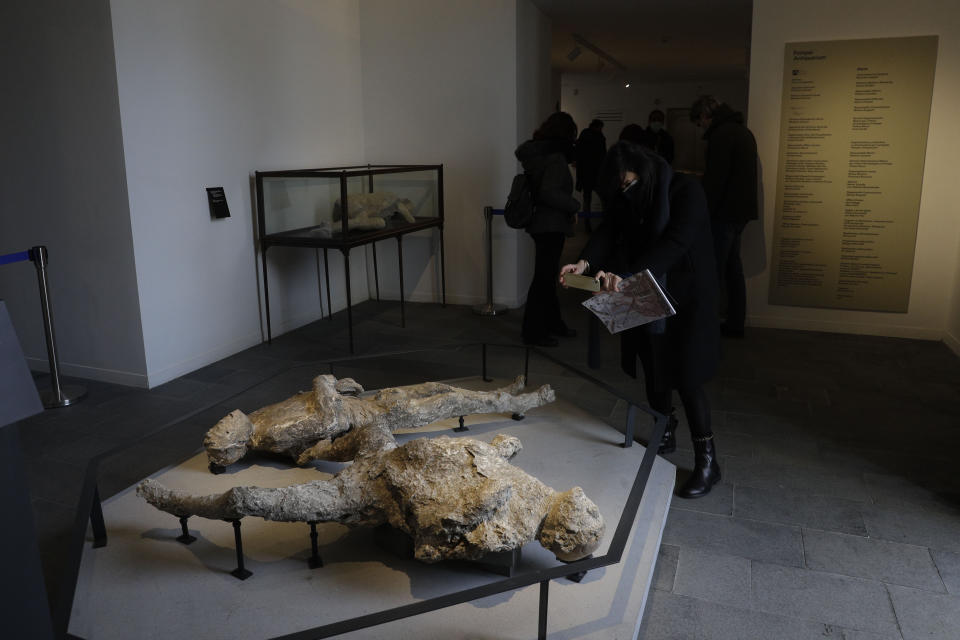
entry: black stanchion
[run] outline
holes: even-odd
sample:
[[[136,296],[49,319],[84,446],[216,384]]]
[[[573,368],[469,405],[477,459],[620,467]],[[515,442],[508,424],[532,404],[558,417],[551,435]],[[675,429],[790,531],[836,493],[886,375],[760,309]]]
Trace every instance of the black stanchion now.
[[[634,434],[635,420],[637,408],[635,404],[629,404],[628,409],[625,427],[625,434],[623,446],[625,448],[629,448],[633,446]]]
[[[59,365],[48,284],[47,275],[48,252],[45,246],[37,246],[30,249],[30,258],[34,263],[37,269],[44,326],[51,380],[51,390],[40,391],[40,396],[45,408],[58,408],[68,406],[75,403],[84,397],[87,393],[85,387],[74,385],[61,386],[60,382]]]
[[[548,612],[549,580],[540,581],[539,613],[538,626],[538,640],[546,640],[547,636],[547,618]]]
[[[495,305],[493,302],[493,285],[492,226],[493,208],[488,206],[484,208],[485,223],[487,242],[486,260],[487,262],[487,299],[486,304],[474,306],[473,309],[474,313],[483,316],[493,316],[506,314],[507,310],[504,305]]]

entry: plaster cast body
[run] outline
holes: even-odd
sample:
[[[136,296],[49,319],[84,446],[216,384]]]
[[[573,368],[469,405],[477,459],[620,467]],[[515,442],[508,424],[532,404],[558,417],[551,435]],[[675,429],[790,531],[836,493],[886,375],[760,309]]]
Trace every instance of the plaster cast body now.
[[[235,487],[219,495],[197,496],[167,489],[152,480],[143,481],[136,491],[152,505],[178,517],[195,515],[213,519],[237,519],[249,515],[276,521],[337,522],[352,526],[373,526],[386,523],[408,534],[414,540],[415,558],[428,563],[448,559],[478,559],[488,553],[517,549],[534,538],[563,561],[578,560],[596,550],[606,527],[597,507],[578,486],[561,494],[507,461],[522,448],[518,438],[500,434],[490,444],[469,438],[422,438],[398,446],[389,430],[383,426],[370,426],[338,440],[321,453],[335,459],[355,458],[353,463],[330,479],[281,488]]]
[[[415,218],[412,213],[413,204],[409,199],[400,198],[389,191],[350,195],[348,197],[348,228],[359,230],[381,229],[386,227],[386,219],[398,213],[406,222],[415,222]],[[335,202],[333,208],[333,220],[338,222],[342,217],[342,206],[339,197]]]
[[[472,391],[434,382],[384,389],[369,397],[357,397],[364,389],[351,378],[337,379],[331,375],[319,375],[313,381],[313,389],[253,412],[249,416],[238,410],[232,411],[207,432],[203,443],[211,465],[225,467],[239,460],[250,450],[265,451],[290,456],[301,465],[318,458],[351,459],[334,457],[363,431],[361,440],[378,449],[369,439],[379,433],[388,435],[398,429],[422,426],[438,420],[470,414],[502,412],[520,414],[554,400],[556,395],[548,385],[543,385],[534,393],[520,394],[525,381],[521,375],[511,385],[492,391]]]

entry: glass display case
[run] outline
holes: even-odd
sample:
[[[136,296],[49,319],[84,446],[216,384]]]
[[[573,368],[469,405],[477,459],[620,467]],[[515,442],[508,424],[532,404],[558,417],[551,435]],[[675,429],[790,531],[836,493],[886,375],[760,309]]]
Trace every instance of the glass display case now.
[[[443,214],[442,165],[402,165],[380,166],[369,165],[361,167],[344,167],[305,170],[256,172],[256,180],[259,230],[261,239],[272,245],[341,247],[345,244],[354,246],[426,228],[442,226]]]
[[[445,306],[445,275],[443,251],[443,165],[367,165],[316,169],[255,172],[257,216],[264,286],[268,343],[272,340],[266,254],[271,246],[303,247],[323,249],[327,288],[327,309],[331,313],[329,279],[326,256],[328,249],[339,249],[344,255],[350,349],[353,353],[352,307],[349,268],[349,252],[353,247],[372,244],[377,297],[379,301],[379,280],[375,242],[389,238],[397,239],[400,285],[401,326],[405,326],[402,239],[403,235],[432,228],[438,229],[442,302]]]

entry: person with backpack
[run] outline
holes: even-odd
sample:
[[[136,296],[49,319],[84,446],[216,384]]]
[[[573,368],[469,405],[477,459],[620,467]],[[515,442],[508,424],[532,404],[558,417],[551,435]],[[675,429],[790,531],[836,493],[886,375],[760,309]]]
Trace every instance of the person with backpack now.
[[[525,230],[533,238],[535,245],[534,275],[528,291],[521,332],[524,344],[546,347],[558,345],[557,336],[574,337],[577,333],[562,320],[555,277],[560,265],[560,259],[567,233],[572,232],[581,203],[573,197],[574,183],[568,165],[573,161],[577,126],[569,114],[559,111],[550,115],[533,134],[532,139],[521,144],[514,153],[521,163],[533,201],[533,212]]]

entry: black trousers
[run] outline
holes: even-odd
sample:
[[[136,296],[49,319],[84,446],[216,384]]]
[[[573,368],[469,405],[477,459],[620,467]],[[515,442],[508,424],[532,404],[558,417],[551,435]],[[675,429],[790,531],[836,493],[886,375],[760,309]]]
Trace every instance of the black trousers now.
[[[641,354],[640,359],[644,374],[644,381],[646,396],[651,408],[668,416],[673,412],[671,383],[668,369],[675,356],[671,353],[666,337],[662,335],[644,336],[647,342]],[[706,437],[712,434],[710,407],[709,400],[702,385],[694,385],[686,386],[681,383],[676,387],[684,408],[691,433],[694,438]]]
[[[726,327],[735,332],[742,332],[745,324],[746,298],[745,278],[741,258],[741,236],[745,223],[718,221],[714,220],[712,226],[719,279],[721,284],[721,291],[725,289],[727,298],[726,313]]]
[[[534,274],[528,292],[522,325],[522,338],[527,341],[535,341],[561,331],[567,328],[561,316],[557,292],[561,253],[565,242],[565,234],[561,232],[531,234],[535,244],[535,255]]]

